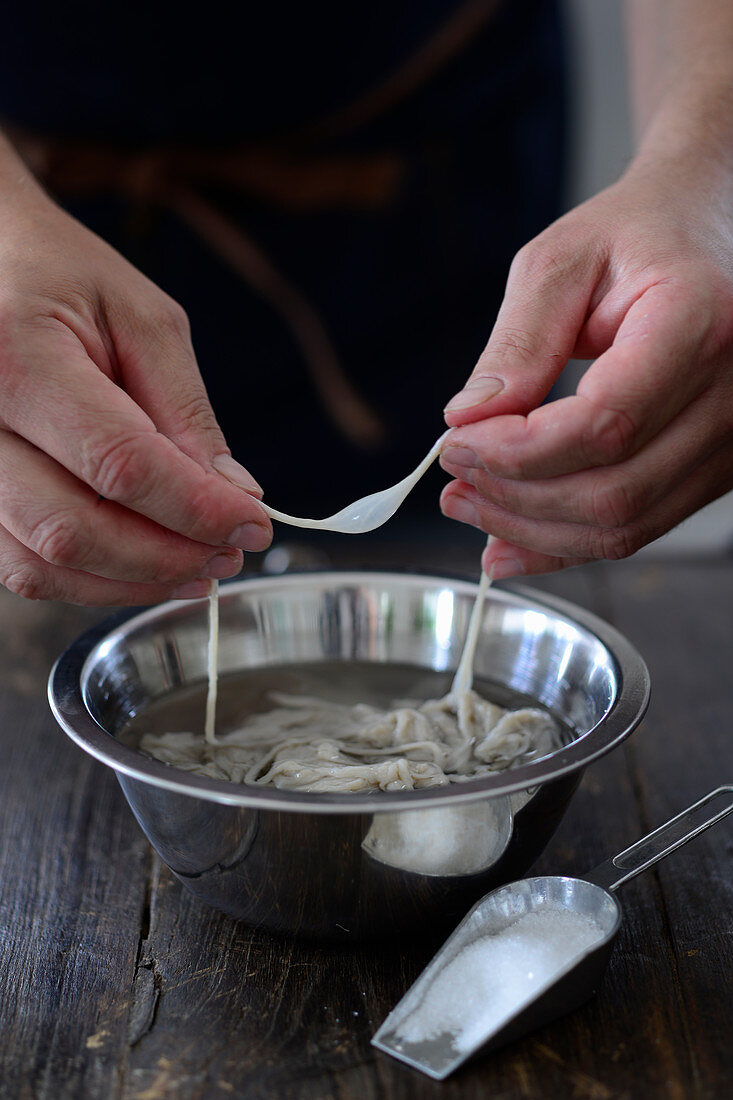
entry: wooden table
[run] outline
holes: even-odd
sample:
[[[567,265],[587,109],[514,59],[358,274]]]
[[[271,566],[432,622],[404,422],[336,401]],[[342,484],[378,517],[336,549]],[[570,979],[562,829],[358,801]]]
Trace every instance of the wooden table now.
[[[728,1098],[733,1088],[731,974],[733,970],[733,820],[724,822],[622,890],[626,920],[599,995],[576,1013],[437,1084],[374,1051],[369,1037],[426,962],[426,951],[321,949],[272,939],[197,903],[155,857],[129,811],[112,773],[83,754],[58,731],[45,702],[45,680],[54,656],[101,613],[55,605],[30,604],[1,591],[2,637],[0,819],[0,1096],[11,1098],[119,1098],[145,1100],[242,1097],[365,1100],[565,1098]],[[537,581],[538,586],[574,600],[616,624],[638,646],[652,668],[653,700],[646,720],[626,745],[590,769],[537,870],[580,874],[716,786],[733,781],[733,568],[728,561],[602,564]],[[432,556],[445,562],[445,550],[435,546]]]

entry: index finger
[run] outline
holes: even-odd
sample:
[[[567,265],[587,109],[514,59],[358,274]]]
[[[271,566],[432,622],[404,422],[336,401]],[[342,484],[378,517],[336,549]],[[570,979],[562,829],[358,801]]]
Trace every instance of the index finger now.
[[[533,243],[519,252],[512,263],[503,302],[488,342],[464,388],[452,398],[444,410],[446,422],[452,427],[473,423],[489,416],[512,414],[526,414],[544,399],[571,356],[586,317],[598,276],[597,262],[581,248],[565,248],[562,253],[553,251],[551,244],[540,249]]]
[[[187,315],[177,304],[171,301],[167,311],[153,316],[135,316],[132,324],[128,315],[115,316],[112,305],[107,312],[113,324],[115,350],[122,374],[125,390],[137,405],[149,415],[156,427],[182,451],[204,468],[215,469],[241,488],[261,499],[263,492],[255,478],[232,457],[209,400],[192,345]]]
[[[158,430],[149,416],[90,360],[74,334],[59,321],[57,328],[36,333],[24,345],[24,355],[5,365],[9,394],[3,413],[4,423],[49,455],[102,496],[156,521],[160,525],[196,541],[219,545],[230,540],[243,549],[260,550],[269,544],[272,534],[270,521],[257,499],[216,472],[206,470]]]
[[[496,416],[454,430],[448,443],[474,451],[488,470],[505,478],[547,478],[623,461],[644,446],[707,386],[707,373],[701,366],[707,357],[712,318],[710,304],[687,287],[672,282],[655,285],[640,296],[627,312],[611,347],[594,362],[578,385],[576,395],[554,401],[523,415]],[[448,447],[444,458],[450,462]]]

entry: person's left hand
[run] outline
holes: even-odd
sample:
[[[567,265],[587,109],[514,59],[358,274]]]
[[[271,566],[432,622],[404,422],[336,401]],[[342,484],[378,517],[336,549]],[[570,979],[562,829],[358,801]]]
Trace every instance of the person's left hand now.
[[[453,428],[441,456],[442,467],[457,479],[445,488],[440,503],[445,514],[496,535],[482,560],[486,570],[493,562],[495,577],[546,572],[594,559],[627,557],[706,504],[733,487],[733,213],[689,166],[645,165],[631,169],[619,183],[559,220],[518,254],[511,269],[505,299],[489,342],[466,386],[446,408],[446,422]],[[569,358],[595,359],[572,396],[541,405]]]

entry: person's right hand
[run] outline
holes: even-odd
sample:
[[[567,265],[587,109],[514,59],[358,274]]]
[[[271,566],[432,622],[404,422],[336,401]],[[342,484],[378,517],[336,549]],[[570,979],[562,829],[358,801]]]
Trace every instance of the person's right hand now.
[[[261,551],[271,542],[272,525],[257,499],[262,494],[255,480],[231,456],[210,405],[197,366],[183,309],[112,249],[53,204],[35,185],[17,188],[0,209],[0,582],[20,596],[95,605],[149,604],[170,596],[205,596],[213,579],[235,575],[242,566],[242,550]]]

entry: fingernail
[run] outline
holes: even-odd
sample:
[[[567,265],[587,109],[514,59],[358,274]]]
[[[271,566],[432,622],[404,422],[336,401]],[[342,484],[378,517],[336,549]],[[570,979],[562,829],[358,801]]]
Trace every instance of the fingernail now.
[[[456,466],[463,468],[478,468],[482,465],[473,451],[466,447],[449,445],[442,453],[441,459],[450,464]]]
[[[504,388],[504,384],[499,378],[487,376],[479,376],[468,381],[463,389],[449,401],[444,410],[446,412],[461,410],[477,406],[489,400],[495,396]]]
[[[210,593],[211,589],[211,580],[197,579],[185,583],[179,586],[170,594],[170,598],[175,599],[195,599],[207,597]]]
[[[224,540],[226,544],[237,547],[241,549],[256,552],[264,549],[270,544],[272,536],[269,528],[254,522],[248,522],[240,525]]]
[[[229,455],[224,454],[215,457],[212,462],[213,467],[228,480],[240,488],[261,498],[263,494],[262,488],[246,469]]]
[[[240,555],[236,554],[220,553],[209,560],[201,571],[201,576],[208,578],[221,580],[234,576],[240,571],[242,563]]]
[[[469,500],[464,497],[450,495],[443,510],[452,519],[478,527],[480,526],[480,520],[477,509]]]
[[[492,575],[495,580],[524,574],[525,570],[522,564],[518,559],[510,557],[501,557],[492,562]]]

